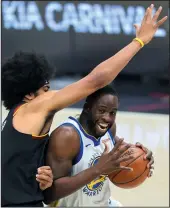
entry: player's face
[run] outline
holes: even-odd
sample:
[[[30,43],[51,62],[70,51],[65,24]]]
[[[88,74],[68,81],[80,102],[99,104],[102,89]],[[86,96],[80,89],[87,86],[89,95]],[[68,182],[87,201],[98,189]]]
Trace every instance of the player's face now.
[[[117,111],[118,107],[118,100],[117,96],[109,95],[111,94],[107,94],[105,95],[101,95],[96,101],[93,105],[91,109],[91,113],[92,125],[90,125],[92,129],[92,133],[93,131],[95,134],[95,136],[100,137],[104,135],[109,128],[111,128],[111,127],[115,121]]]

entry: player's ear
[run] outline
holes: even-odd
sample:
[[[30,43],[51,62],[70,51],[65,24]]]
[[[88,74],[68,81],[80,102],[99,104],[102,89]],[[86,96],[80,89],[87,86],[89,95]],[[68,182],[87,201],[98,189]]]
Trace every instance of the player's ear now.
[[[33,100],[35,98],[35,94],[34,93],[30,93],[26,95],[25,94],[25,98],[28,100]]]

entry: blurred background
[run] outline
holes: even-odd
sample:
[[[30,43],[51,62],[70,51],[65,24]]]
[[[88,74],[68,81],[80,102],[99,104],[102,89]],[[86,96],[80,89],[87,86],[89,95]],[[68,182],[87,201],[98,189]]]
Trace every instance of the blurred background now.
[[[97,65],[117,52],[131,41],[136,35],[132,24],[141,22],[146,8],[153,2],[156,9],[161,5],[163,8],[160,18],[169,14],[169,1],[107,1],[2,1],[2,22],[1,26],[2,30],[2,62],[19,50],[26,51],[35,51],[38,53],[44,54],[53,65],[55,69],[54,77],[50,81],[51,89],[59,89],[78,80],[86,75]],[[118,189],[113,194],[117,193],[116,197],[123,199],[124,206],[169,206],[169,200],[169,133],[168,117],[169,109],[169,18],[164,25],[159,28],[153,40],[140,51],[118,76],[113,83],[118,92],[120,99],[120,117],[118,114],[118,133],[133,142],[140,140],[151,148],[157,155],[157,167],[156,178],[147,184],[135,191],[138,195],[134,201],[134,191]],[[82,101],[61,112],[61,118],[64,119],[70,114],[77,113],[84,103]],[[53,128],[62,121],[56,118]],[[151,189],[148,200],[145,191]],[[6,112],[3,108],[2,117],[6,116]],[[141,195],[145,195],[145,199],[141,199]],[[157,186],[159,191],[155,193]],[[164,176],[160,175],[165,172]]]

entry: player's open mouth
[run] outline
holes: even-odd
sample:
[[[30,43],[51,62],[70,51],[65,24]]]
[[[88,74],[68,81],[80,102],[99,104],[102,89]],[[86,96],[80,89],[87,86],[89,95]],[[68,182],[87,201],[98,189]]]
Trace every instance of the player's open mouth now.
[[[104,132],[107,131],[109,125],[108,124],[100,123],[98,124],[97,125],[100,131]]]

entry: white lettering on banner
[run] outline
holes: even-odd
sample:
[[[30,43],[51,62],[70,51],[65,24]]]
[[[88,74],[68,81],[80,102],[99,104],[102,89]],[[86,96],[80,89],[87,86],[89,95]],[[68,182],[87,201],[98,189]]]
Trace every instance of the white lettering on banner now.
[[[19,26],[19,21],[18,21],[16,16],[15,13],[16,8],[20,5],[22,5],[22,2],[11,2],[11,3],[8,1],[4,2],[3,0],[2,5],[2,9],[3,19],[4,27],[7,29],[12,29],[10,28],[17,29],[18,29],[20,25]]]
[[[135,23],[140,23],[143,17],[145,12],[145,8],[141,6],[135,6],[129,5],[126,9],[121,5],[107,4],[103,5],[99,4],[81,3],[75,4],[71,2],[62,4],[56,1],[48,3],[45,7],[45,15],[43,18],[39,10],[38,5],[35,1],[3,1],[2,3],[3,27],[8,30],[10,29],[21,30],[30,30],[34,28],[40,31],[45,29],[45,24],[52,32],[68,32],[71,25],[76,33],[80,33],[105,34],[117,34],[134,35],[135,31],[133,25]],[[161,37],[165,37],[167,34],[166,30],[162,28],[159,28],[154,36]],[[59,14],[61,17],[59,20]]]
[[[37,30],[43,30],[44,28],[44,24],[43,22],[36,3],[32,1],[27,3],[27,7],[26,4],[24,1],[3,1],[2,4],[2,10],[4,27],[7,29],[25,30],[29,30],[33,28],[34,25]]]
[[[56,32],[60,31],[61,26],[61,22],[58,22],[58,24],[55,20],[55,12],[60,12],[62,11],[62,7],[61,4],[60,4],[56,2],[50,2],[46,7],[45,15],[45,19],[49,21],[47,21],[47,26],[52,30]]]
[[[74,26],[72,27],[75,28],[76,31],[78,23],[78,14],[77,14],[75,5],[73,3],[69,3],[64,5],[63,16],[63,31],[65,32],[69,30],[70,26]]]

